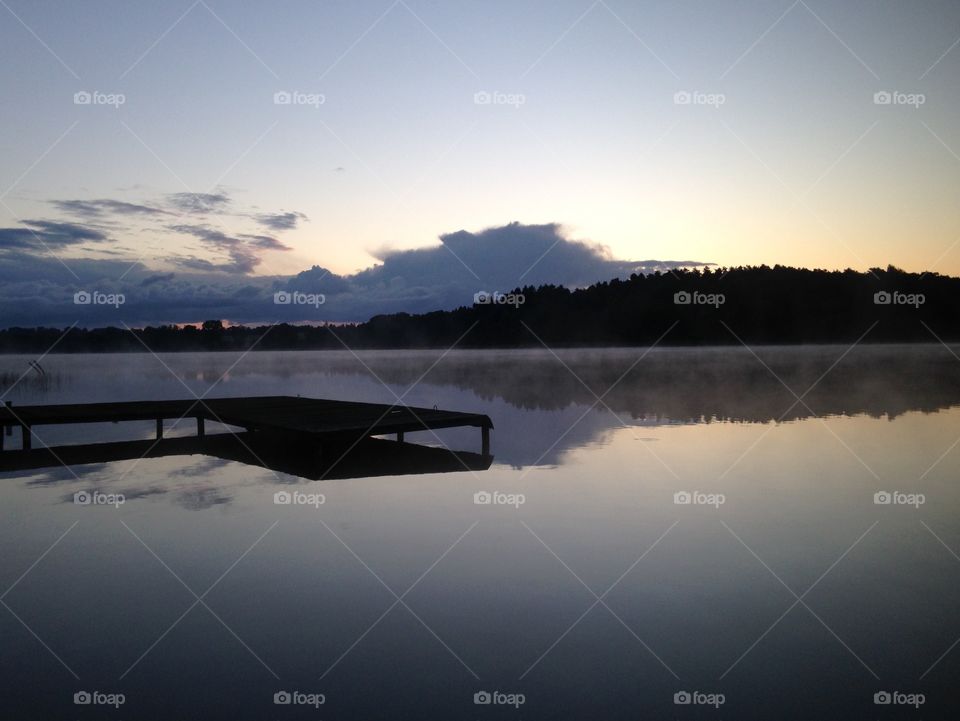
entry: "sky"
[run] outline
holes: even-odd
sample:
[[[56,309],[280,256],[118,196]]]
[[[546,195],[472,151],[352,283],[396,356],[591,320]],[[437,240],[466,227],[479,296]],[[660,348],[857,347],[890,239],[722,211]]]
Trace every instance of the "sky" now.
[[[960,275],[960,112],[960,5],[952,0],[723,0],[719,2],[591,0],[441,2],[437,0],[248,3],[222,0],[121,1],[1,0],[0,16],[0,325],[73,322],[108,322],[109,308],[76,308],[75,292],[122,293],[128,322],[190,322],[212,314],[242,322],[268,319],[277,309],[263,300],[280,289],[328,294],[323,308],[280,309],[306,319],[364,320],[371,312],[427,310],[471,302],[471,293],[537,282],[580,284],[683,262],[868,269],[888,265]]]

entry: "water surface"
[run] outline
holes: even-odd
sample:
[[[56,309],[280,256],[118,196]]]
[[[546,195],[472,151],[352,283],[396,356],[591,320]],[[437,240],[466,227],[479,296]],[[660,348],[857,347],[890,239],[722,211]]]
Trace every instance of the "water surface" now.
[[[28,374],[4,397],[15,404],[283,394],[417,405],[485,413],[494,419],[491,470],[315,482],[258,467],[196,455],[4,474],[0,507],[3,710],[4,718],[558,718],[943,718],[955,709],[960,630],[959,360],[943,346],[842,348],[713,349],[365,352],[48,356],[41,361],[48,375]],[[37,429],[36,446],[152,437],[152,423]],[[477,429],[411,434],[408,441],[479,451]],[[124,693],[122,708],[73,705],[75,692]],[[924,693],[921,709],[874,705],[875,693]],[[273,704],[280,690],[325,695],[321,708]],[[524,695],[522,706],[474,705],[474,695],[485,691]],[[322,505],[276,505],[278,491],[323,494]],[[675,704],[675,693],[723,694],[721,707]],[[5,389],[26,370],[26,357],[0,357]],[[75,493],[123,494],[123,505],[77,505]],[[876,503],[876,493],[895,493],[914,504]],[[169,437],[194,433],[187,422],[166,427]],[[483,491],[515,503],[476,504]]]

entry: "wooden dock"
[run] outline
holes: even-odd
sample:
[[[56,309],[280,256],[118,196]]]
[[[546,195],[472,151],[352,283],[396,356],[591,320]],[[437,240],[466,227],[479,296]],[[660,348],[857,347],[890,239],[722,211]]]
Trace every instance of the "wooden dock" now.
[[[163,439],[163,422],[170,420],[196,419],[197,437],[204,438],[206,420],[240,428],[247,432],[281,442],[285,439],[340,443],[373,436],[394,435],[402,442],[406,433],[455,427],[480,427],[483,457],[489,455],[489,431],[494,426],[487,415],[397,405],[364,403],[285,396],[248,397],[54,405],[0,406],[0,427],[21,429],[23,451],[32,449],[31,430],[34,426],[135,421],[156,421],[156,439]],[[1,450],[6,431],[0,434]]]

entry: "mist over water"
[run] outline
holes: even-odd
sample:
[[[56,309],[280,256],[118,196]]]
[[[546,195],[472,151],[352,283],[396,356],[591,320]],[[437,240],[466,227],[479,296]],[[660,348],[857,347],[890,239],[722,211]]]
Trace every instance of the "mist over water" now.
[[[0,538],[5,549],[0,575],[7,610],[0,609],[5,718],[384,718],[507,718],[855,718],[876,716],[875,693],[923,693],[924,706],[893,711],[934,719],[951,708],[960,657],[945,652],[960,634],[959,546],[960,363],[946,348],[932,345],[738,349],[656,349],[477,351],[267,353],[211,354],[48,356],[6,398],[20,404],[284,394],[444,408],[489,414],[494,423],[490,471],[317,481],[199,454],[3,474]],[[153,437],[153,423],[36,428],[35,447]],[[411,442],[477,451],[476,428],[407,435]],[[75,692],[124,693],[121,709],[73,705]],[[274,693],[324,694],[322,706],[274,705]],[[521,706],[474,705],[475,693],[524,694]],[[27,369],[25,357],[3,356],[0,376],[14,380]],[[719,697],[721,706],[674,704],[677,693]],[[76,504],[81,492],[124,497],[121,504]],[[276,492],[313,496],[316,503],[276,505]],[[166,430],[170,438],[196,433],[187,422]]]

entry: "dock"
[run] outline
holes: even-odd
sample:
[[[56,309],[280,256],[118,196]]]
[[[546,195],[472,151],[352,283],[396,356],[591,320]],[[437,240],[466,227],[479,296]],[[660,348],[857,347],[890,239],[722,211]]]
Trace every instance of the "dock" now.
[[[477,427],[481,429],[481,456],[489,456],[491,420],[487,415],[401,405],[365,403],[289,396],[261,396],[178,400],[157,400],[51,405],[0,406],[0,451],[9,429],[20,427],[23,451],[32,449],[32,429],[37,426],[138,421],[154,421],[156,425],[156,440],[163,439],[164,421],[194,419],[198,438],[205,438],[205,423],[209,421],[240,428],[261,440],[269,440],[280,445],[286,441],[325,444],[342,444],[377,436],[393,435],[402,443],[406,433],[457,427]]]
[[[365,438],[354,444],[327,444],[320,448],[308,441],[278,444],[256,433],[240,432],[211,434],[202,439],[194,436],[145,440],[121,441],[15,450],[0,453],[0,473],[32,471],[62,466],[96,465],[120,461],[197,455],[254,466],[315,481],[335,480],[416,474],[429,474],[489,470],[493,456],[375,438]]]

